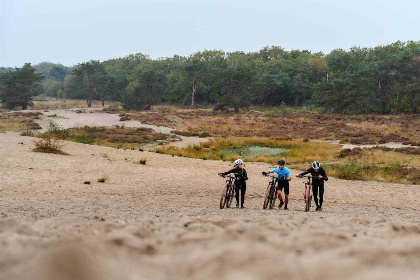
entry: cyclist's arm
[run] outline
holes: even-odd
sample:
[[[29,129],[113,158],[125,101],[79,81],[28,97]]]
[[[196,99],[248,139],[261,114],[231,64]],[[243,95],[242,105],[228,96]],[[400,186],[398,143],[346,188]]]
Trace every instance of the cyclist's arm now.
[[[297,174],[296,173],[296,177],[297,177],[303,176],[309,173],[311,173],[312,169],[313,168],[309,168],[309,169],[301,173]]]
[[[234,168],[226,172],[220,173],[224,175],[230,174],[235,172],[237,170]]]
[[[244,180],[248,180],[248,178],[247,173],[245,169],[243,169],[243,172],[242,177]]]
[[[322,178],[324,181],[328,181],[328,179],[327,175],[325,171],[326,170],[322,168],[320,171],[322,172],[320,172],[322,177]]]
[[[292,177],[291,179],[292,175],[291,177],[291,173],[289,170],[286,176],[286,180],[289,181],[291,181]]]

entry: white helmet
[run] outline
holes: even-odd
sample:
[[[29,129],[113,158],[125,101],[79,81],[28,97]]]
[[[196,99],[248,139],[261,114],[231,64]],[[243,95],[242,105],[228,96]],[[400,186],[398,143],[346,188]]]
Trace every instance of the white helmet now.
[[[234,164],[235,166],[240,165],[244,163],[241,159],[238,159],[234,161]]]
[[[320,167],[320,163],[318,161],[314,161],[312,164],[312,168],[315,169],[319,169]]]

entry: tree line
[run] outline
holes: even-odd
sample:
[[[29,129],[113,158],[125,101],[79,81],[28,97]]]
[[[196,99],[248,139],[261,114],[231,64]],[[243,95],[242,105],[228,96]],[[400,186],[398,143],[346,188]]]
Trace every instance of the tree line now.
[[[126,109],[144,109],[156,104],[211,105],[218,109],[230,107],[236,110],[252,105],[275,106],[283,104],[290,106],[315,106],[331,112],[352,114],[363,113],[420,113],[420,41],[397,42],[387,45],[370,48],[354,47],[349,50],[336,49],[326,55],[305,50],[297,50],[287,51],[278,46],[266,47],[256,52],[227,52],[216,50],[207,50],[187,56],[175,56],[168,58],[152,59],[148,56],[140,53],[101,62],[93,60],[71,67],[50,63],[42,63],[34,66],[35,71],[32,75],[38,75],[35,83],[37,88],[31,94],[40,93],[54,97],[65,98],[86,99],[89,106],[93,100],[112,101],[120,101]],[[8,102],[10,77],[32,66],[26,64],[21,68],[17,68],[12,71],[4,69],[0,76],[0,97],[7,106],[16,106],[17,102]]]

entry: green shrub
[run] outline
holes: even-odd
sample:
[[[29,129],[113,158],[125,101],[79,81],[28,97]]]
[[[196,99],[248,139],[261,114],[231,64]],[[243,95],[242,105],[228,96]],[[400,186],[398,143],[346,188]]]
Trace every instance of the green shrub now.
[[[386,166],[383,171],[386,174],[397,174],[402,172],[403,168],[403,166],[398,162],[393,162]]]
[[[348,163],[350,164],[346,164],[338,166],[335,171],[337,175],[338,178],[350,180],[363,180],[364,178],[362,168],[362,166],[354,163]]]
[[[47,138],[42,138],[39,140],[35,142],[35,147],[33,150],[34,152],[51,153],[55,154],[68,155],[66,152],[62,151],[62,149],[57,140],[50,137],[45,137]]]
[[[94,141],[94,139],[90,138],[89,135],[83,134],[85,135],[77,135],[75,138],[75,142],[87,144],[92,144]]]

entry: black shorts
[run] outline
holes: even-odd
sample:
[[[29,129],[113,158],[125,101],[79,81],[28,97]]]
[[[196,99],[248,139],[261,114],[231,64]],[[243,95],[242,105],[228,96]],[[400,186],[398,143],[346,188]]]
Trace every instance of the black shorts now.
[[[289,181],[285,180],[279,180],[278,183],[276,190],[278,191],[282,191],[284,188],[284,192],[287,196],[289,193]]]

